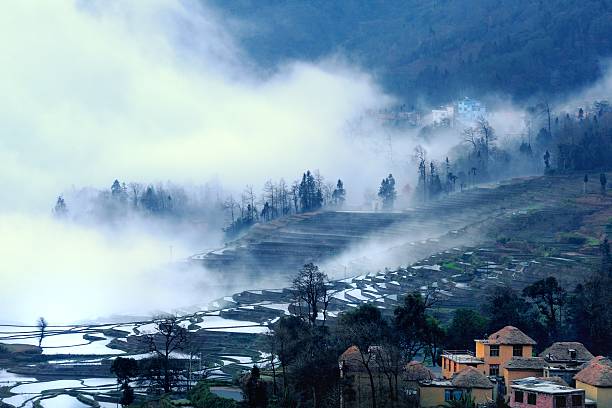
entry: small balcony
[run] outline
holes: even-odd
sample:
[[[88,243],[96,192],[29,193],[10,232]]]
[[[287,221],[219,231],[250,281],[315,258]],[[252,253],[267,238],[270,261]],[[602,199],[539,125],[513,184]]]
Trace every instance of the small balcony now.
[[[442,352],[442,356],[450,360],[459,364],[476,365],[484,363],[482,359],[476,357],[472,351],[466,350],[445,350]]]

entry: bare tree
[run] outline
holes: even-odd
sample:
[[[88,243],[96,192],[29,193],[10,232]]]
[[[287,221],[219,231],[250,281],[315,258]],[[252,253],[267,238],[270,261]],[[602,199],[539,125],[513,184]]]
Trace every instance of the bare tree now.
[[[132,193],[132,199],[133,207],[137,209],[138,205],[141,193],[143,189],[143,187],[140,183],[132,182],[128,185]]]
[[[326,274],[320,271],[318,266],[312,263],[308,263],[300,270],[293,282],[293,287],[295,291],[297,304],[301,315],[304,316],[304,306],[306,309],[305,317],[311,326],[316,326],[316,322],[320,310],[323,315],[323,325],[325,325],[328,306],[330,299],[327,289],[328,278]]]
[[[39,341],[38,346],[41,347],[43,339],[44,339],[45,335],[46,328],[48,327],[48,323],[44,317],[39,317],[38,322],[37,320],[37,325],[39,333]]]
[[[257,211],[255,205],[256,195],[251,185],[247,185],[244,191],[243,196],[245,202],[246,200],[247,206],[246,206],[249,210],[247,216],[250,222],[255,222],[257,218]]]
[[[154,353],[155,367],[158,374],[153,376],[157,381],[165,393],[171,392],[177,383],[178,377],[178,370],[173,360],[173,353],[184,351],[188,344],[188,331],[180,325],[178,317],[174,316],[166,316],[156,320],[156,333],[146,334],[150,353]]]
[[[399,378],[403,371],[406,362],[401,349],[398,343],[399,339],[392,333],[387,333],[382,339],[378,347],[372,347],[371,349],[375,357],[376,364],[381,373],[386,377],[389,387],[389,394],[391,401],[397,401],[399,398]]]
[[[425,149],[421,145],[417,145],[414,149],[412,158],[414,162],[418,164],[419,174],[418,186],[422,188],[423,192],[423,200],[426,201],[427,199],[427,180],[426,169],[427,153]]]
[[[462,132],[462,136],[464,141],[472,146],[474,152],[478,151],[479,142],[478,133],[477,133],[475,128],[471,127],[466,127]]]
[[[341,335],[347,343],[353,346],[350,350],[349,356],[358,354],[358,359],[351,358],[354,362],[358,362],[365,370],[368,375],[370,385],[371,397],[371,404],[372,408],[377,408],[377,394],[374,378],[374,372],[380,372],[378,357],[385,352],[380,350],[383,339],[388,331],[388,325],[377,308],[371,304],[363,304],[357,308],[341,315],[339,323],[339,330]]]
[[[294,212],[297,213],[299,212],[299,183],[298,181],[294,181],[294,182],[291,186],[290,195],[291,193],[291,199],[293,203],[294,208]]]
[[[481,115],[476,122],[476,129],[484,145],[485,163],[485,168],[488,164],[488,162],[492,145],[492,143],[496,140],[496,136],[494,130],[488,121]]]
[[[549,104],[548,101],[544,101],[538,105],[541,114],[546,116],[547,119],[548,137],[552,137],[551,120],[551,109]]]
[[[287,215],[291,213],[292,206],[290,200],[290,192],[284,179],[281,178],[278,184],[278,189],[279,201],[282,215]]]
[[[235,224],[235,210],[240,207],[239,206],[237,202],[234,199],[232,195],[231,195],[224,201],[223,205],[224,209],[228,211],[230,215],[231,219],[231,226],[233,227]]]
[[[276,366],[276,360],[278,352],[279,346],[279,339],[274,333],[270,332],[266,336],[266,342],[269,349],[270,354],[269,358],[270,364],[272,368],[273,388],[273,395],[276,396],[277,394]]]

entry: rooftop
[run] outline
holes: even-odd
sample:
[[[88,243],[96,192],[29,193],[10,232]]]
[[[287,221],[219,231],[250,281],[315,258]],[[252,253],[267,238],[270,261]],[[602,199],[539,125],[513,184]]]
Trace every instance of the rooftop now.
[[[477,369],[473,367],[468,367],[455,374],[451,380],[452,385],[459,388],[493,388],[492,382],[481,372]]]
[[[612,361],[608,358],[601,356],[599,356],[594,358],[583,366],[584,368],[574,376],[574,379],[583,383],[599,387],[612,387]]]
[[[470,351],[466,350],[444,350],[442,355],[455,362],[461,364],[481,364],[485,362],[482,359],[475,357],[474,353]]]
[[[451,381],[450,380],[442,379],[433,379],[431,380],[425,380],[419,381],[419,384],[423,386],[440,387],[452,387],[453,385]]]
[[[531,357],[533,358],[525,357],[512,357],[512,359],[505,363],[503,367],[509,370],[543,370],[547,365],[546,359],[539,357]]]
[[[552,394],[569,394],[579,392],[584,392],[584,390],[570,387],[565,384],[560,378],[556,377],[546,378],[529,377],[513,381],[511,387],[515,389],[539,393]]]
[[[544,358],[550,362],[589,361],[594,357],[582,343],[578,342],[556,342],[544,350],[539,356]],[[572,353],[575,356],[572,358]]]
[[[487,344],[512,345],[535,345],[536,343],[534,340],[524,333],[519,329],[513,326],[505,326],[505,327],[494,333],[484,340],[476,340],[476,341]]]
[[[343,364],[345,369],[351,371],[360,371],[364,369],[360,352],[359,348],[353,345],[348,348],[343,352],[339,358],[339,363]]]
[[[405,372],[404,376],[405,380],[410,381],[432,380],[435,379],[435,376],[431,370],[425,367],[422,363],[415,361],[410,361],[405,367]]]

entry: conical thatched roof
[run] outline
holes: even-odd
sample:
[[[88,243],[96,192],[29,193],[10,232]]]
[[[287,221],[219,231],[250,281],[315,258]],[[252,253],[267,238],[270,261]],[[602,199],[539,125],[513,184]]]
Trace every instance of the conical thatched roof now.
[[[584,368],[574,376],[575,380],[594,386],[601,387],[612,387],[612,361],[608,358],[601,356],[599,356],[594,358],[583,366]]]
[[[410,361],[405,367],[404,377],[406,381],[414,381],[431,380],[435,379],[435,376],[431,370],[426,367],[421,363],[416,361]]]
[[[546,359],[539,357],[513,357],[508,361],[502,367],[512,370],[543,370],[547,365]]]
[[[477,369],[473,367],[468,367],[455,374],[451,380],[453,386],[461,388],[484,388],[486,389],[493,388],[493,385],[489,379]]]
[[[488,337],[488,342],[491,344],[520,345],[535,345],[536,343],[534,340],[524,333],[519,329],[513,326],[505,326],[505,327],[494,333]]]
[[[357,346],[353,345],[348,348],[341,354],[339,358],[339,362],[346,370],[355,372],[356,371],[360,371],[364,369],[360,352]]]
[[[576,360],[579,361],[589,361],[594,357],[582,343],[578,342],[555,342],[541,353],[540,356],[551,362],[559,362]],[[571,350],[575,351],[575,358],[571,359]]]

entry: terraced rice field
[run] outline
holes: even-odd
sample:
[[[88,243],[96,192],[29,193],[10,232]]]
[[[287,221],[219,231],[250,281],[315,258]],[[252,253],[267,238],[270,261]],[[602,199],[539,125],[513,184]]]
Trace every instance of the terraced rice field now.
[[[522,179],[452,195],[442,200],[397,213],[328,212],[301,215],[259,226],[223,250],[192,256],[192,261],[223,269],[229,274],[251,266],[257,274],[279,274],[280,287],[248,290],[215,300],[207,309],[181,317],[181,324],[193,334],[198,351],[194,361],[198,373],[228,380],[238,372],[256,364],[266,364],[266,343],[263,336],[281,316],[294,312],[294,294],[287,283],[303,262],[314,261],[330,267],[343,263],[344,272],[328,284],[332,297],[326,317],[332,325],[339,314],[366,302],[373,303],[385,313],[391,313],[407,292],[435,293],[438,300],[434,311],[444,323],[456,307],[478,308],[493,286],[508,285],[520,289],[536,280],[553,275],[570,288],[599,265],[598,239],[603,233],[612,231],[612,198],[581,194],[581,176],[572,176]],[[7,404],[30,407],[38,400],[44,406],[83,406],[75,395],[111,403],[115,386],[109,367],[117,355],[145,358],[148,351],[144,335],[155,331],[154,320],[137,322],[50,327],[43,343],[42,354],[31,354],[20,359],[0,359],[0,366],[9,369],[0,372],[0,400]],[[0,342],[14,348],[37,350],[38,333],[34,327],[0,326]],[[177,358],[188,359],[186,354],[176,354]]]

